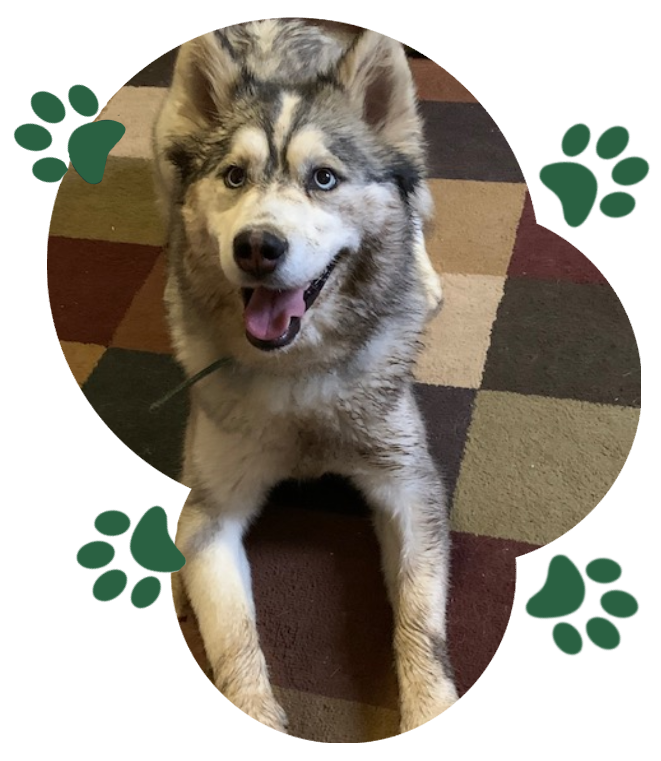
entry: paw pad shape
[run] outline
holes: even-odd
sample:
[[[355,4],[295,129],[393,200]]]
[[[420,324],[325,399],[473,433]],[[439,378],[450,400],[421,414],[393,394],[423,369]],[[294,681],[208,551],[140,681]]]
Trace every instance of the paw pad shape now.
[[[157,572],[177,572],[185,563],[185,558],[172,542],[167,530],[167,519],[164,509],[156,506],[148,510],[139,521],[133,532],[130,542],[130,551],[135,561],[145,569]],[[113,546],[104,541],[93,541],[83,546],[78,552],[77,560],[80,565],[89,569],[98,569],[109,565],[115,554]],[[123,592],[127,584],[127,576],[123,571],[114,569],[105,572],[97,578],[93,588],[93,595],[97,600],[108,601],[116,598]],[[118,536],[125,533],[130,525],[130,518],[120,511],[106,511],[98,516],[95,522],[96,529],[105,536]],[[135,607],[146,608],[154,602],[160,594],[161,584],[157,577],[148,576],[136,583],[131,594],[131,601]]]
[[[585,598],[585,583],[578,569],[570,559],[559,554],[551,560],[547,579],[542,589],[529,600],[526,609],[530,615],[539,618],[554,618],[571,614],[579,610]],[[620,643],[620,633],[610,620],[600,617],[593,617],[586,623],[586,631],[589,639],[600,648],[608,650],[617,647]],[[613,590],[603,594],[600,601],[602,609],[607,613],[618,618],[628,618],[638,611],[638,604],[634,597],[625,591]],[[577,654],[582,649],[583,641],[580,633],[573,625],[566,622],[560,622],[553,628],[553,638],[559,649],[568,654]],[[621,568],[616,562],[602,557],[589,563],[586,569],[586,574],[591,580],[601,584],[611,583],[621,576]]]
[[[561,202],[565,220],[571,227],[577,227],[585,221],[593,208],[597,195],[597,181],[591,170],[581,164],[574,162],[560,162],[544,166],[539,177],[545,185],[556,194]],[[631,157],[619,161],[612,170],[612,179],[619,185],[628,186],[636,184],[645,178],[649,170],[649,165],[643,158]],[[596,143],[596,153],[602,159],[608,160],[619,156],[625,149],[629,141],[629,133],[625,128],[617,126],[604,131]],[[590,142],[590,130],[585,124],[576,124],[567,131],[562,142],[562,149],[566,156],[571,157],[582,155]],[[600,203],[601,212],[610,217],[622,217],[631,213],[635,206],[635,199],[627,192],[612,192],[604,197]]]
[[[124,135],[125,127],[121,123],[111,120],[103,120],[82,125],[73,131],[68,142],[69,157],[74,168],[84,181],[90,184],[98,184],[103,178],[108,154]],[[55,124],[64,120],[66,112],[65,106],[58,97],[48,92],[38,92],[31,99],[32,109],[36,116],[45,122]],[[15,129],[15,140],[22,147],[31,151],[43,151],[51,145],[52,139],[50,132],[43,126],[36,124],[24,124]],[[68,97],[71,107],[82,116],[93,116],[98,110],[98,100],[90,89],[82,85],[76,85],[69,89]],[[58,182],[68,170],[66,164],[58,158],[48,157],[38,160],[33,166],[33,175],[43,182]]]

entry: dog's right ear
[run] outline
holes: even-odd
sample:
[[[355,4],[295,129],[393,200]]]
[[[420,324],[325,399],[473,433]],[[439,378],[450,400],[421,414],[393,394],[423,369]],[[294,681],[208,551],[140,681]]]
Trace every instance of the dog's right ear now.
[[[241,76],[241,67],[235,58],[232,48],[222,29],[194,39],[181,46],[178,55],[170,95],[176,104],[177,115],[191,125],[191,131],[197,131],[213,124],[229,105],[232,93]]]

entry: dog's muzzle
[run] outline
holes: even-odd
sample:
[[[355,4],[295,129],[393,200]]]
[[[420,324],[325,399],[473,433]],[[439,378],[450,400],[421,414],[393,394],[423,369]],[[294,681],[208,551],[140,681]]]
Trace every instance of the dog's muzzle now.
[[[327,281],[337,262],[338,256],[329,265],[323,273],[305,288],[286,290],[269,289],[263,286],[242,289],[245,307],[244,316],[246,336],[250,343],[261,350],[268,351],[284,347],[291,343],[300,331],[301,319],[305,313],[313,304]]]

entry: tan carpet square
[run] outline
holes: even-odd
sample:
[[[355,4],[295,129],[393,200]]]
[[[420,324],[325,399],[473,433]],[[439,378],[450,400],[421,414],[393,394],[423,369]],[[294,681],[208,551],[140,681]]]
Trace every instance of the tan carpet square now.
[[[88,344],[66,341],[61,341],[60,344],[66,360],[71,370],[78,385],[82,386],[96,366],[101,357],[105,351],[105,347],[94,344]]]

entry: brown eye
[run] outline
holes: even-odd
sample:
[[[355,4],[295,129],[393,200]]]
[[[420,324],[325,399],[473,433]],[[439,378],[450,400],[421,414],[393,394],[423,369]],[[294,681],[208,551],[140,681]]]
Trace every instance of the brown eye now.
[[[312,186],[317,189],[325,191],[331,190],[336,186],[338,181],[336,175],[328,168],[323,167],[315,170],[312,175]]]
[[[224,179],[227,187],[233,189],[243,186],[246,180],[246,173],[244,169],[238,166],[232,166],[226,171]]]

